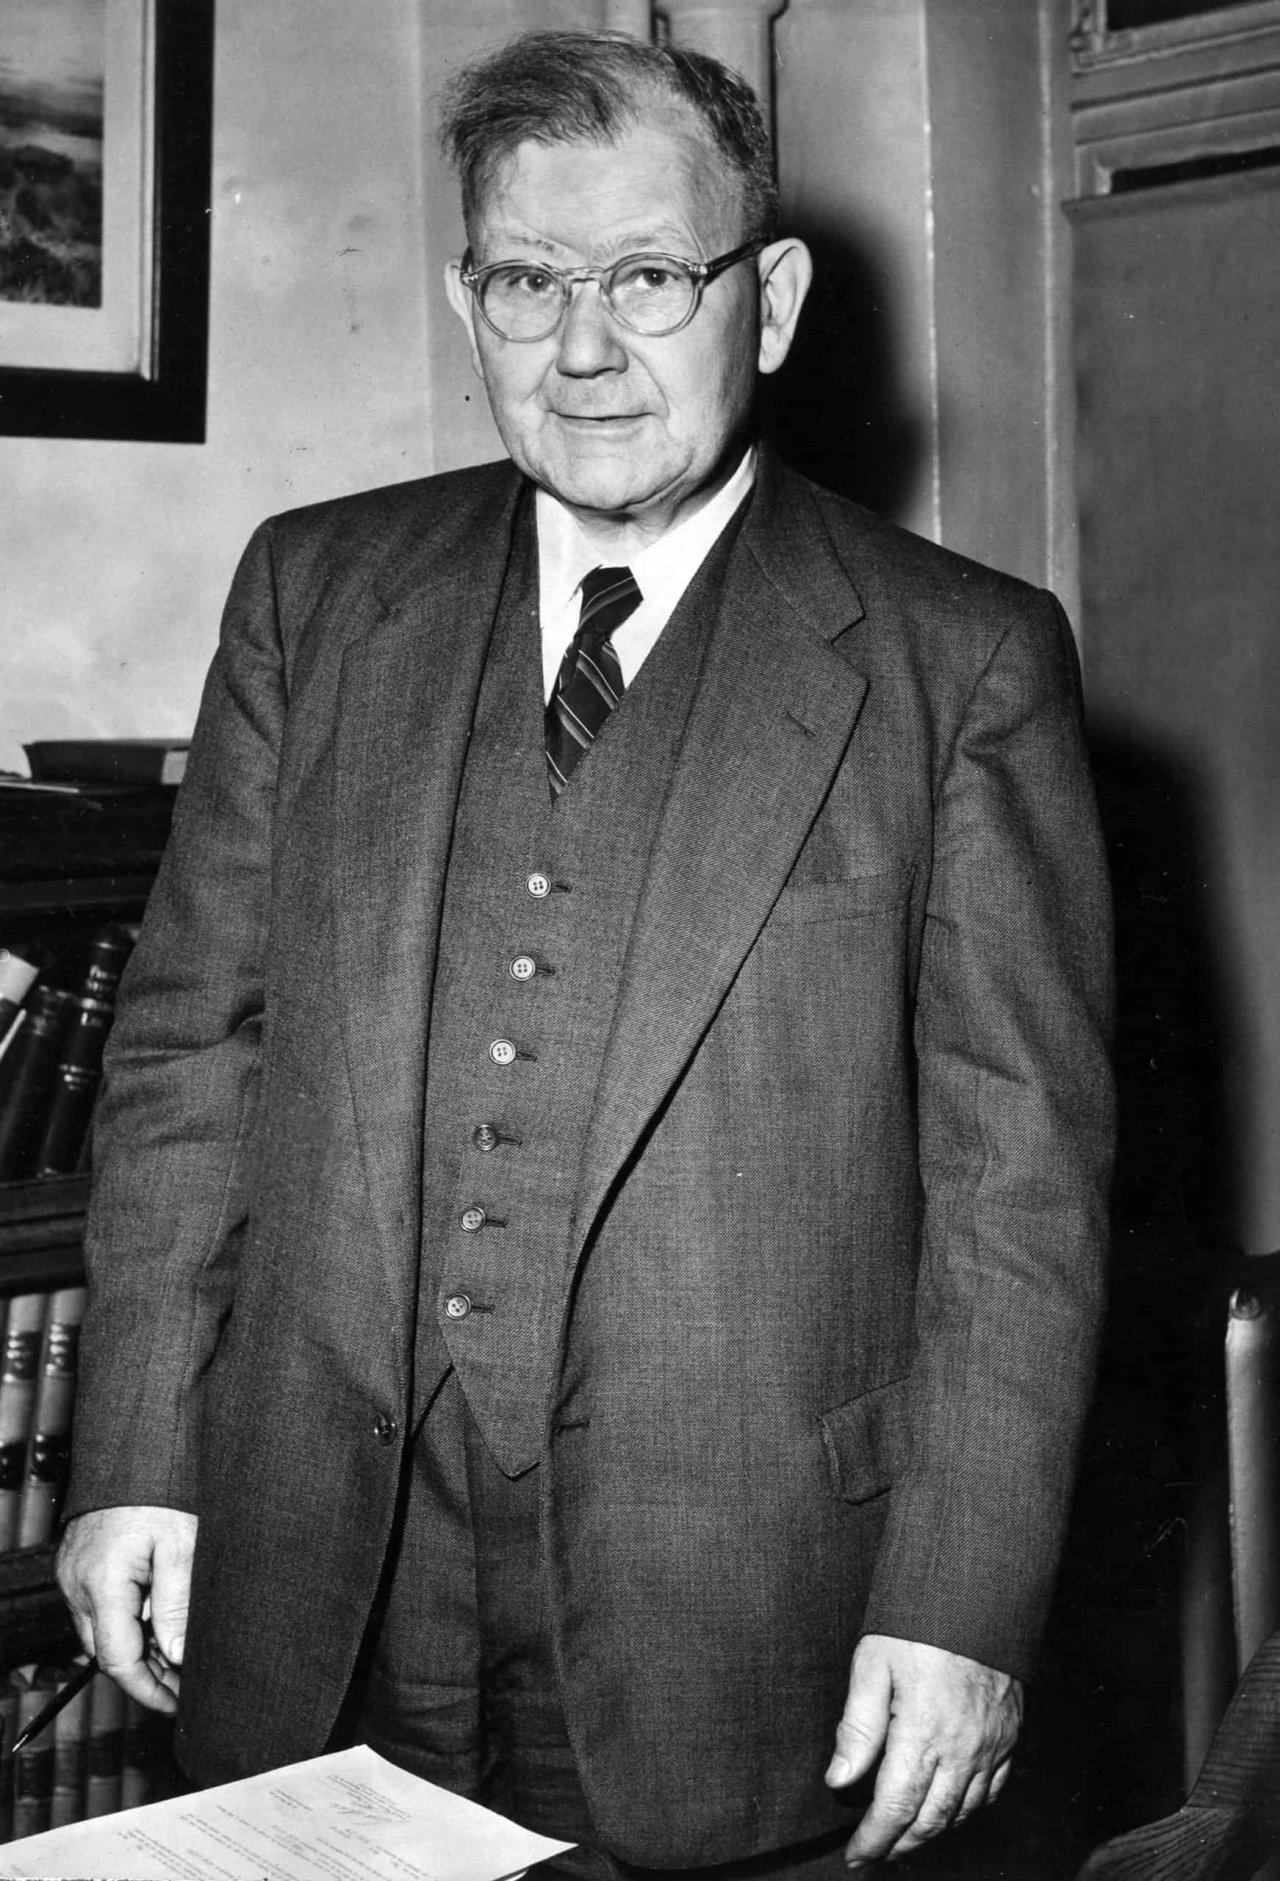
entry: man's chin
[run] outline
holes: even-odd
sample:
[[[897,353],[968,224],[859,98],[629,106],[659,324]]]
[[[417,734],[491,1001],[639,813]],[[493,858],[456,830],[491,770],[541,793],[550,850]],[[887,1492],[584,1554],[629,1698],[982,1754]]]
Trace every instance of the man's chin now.
[[[588,473],[576,469],[548,474],[544,469],[533,471],[534,479],[569,509],[603,517],[634,517],[663,502],[667,486],[660,481],[636,478],[634,469],[620,466],[610,474]]]

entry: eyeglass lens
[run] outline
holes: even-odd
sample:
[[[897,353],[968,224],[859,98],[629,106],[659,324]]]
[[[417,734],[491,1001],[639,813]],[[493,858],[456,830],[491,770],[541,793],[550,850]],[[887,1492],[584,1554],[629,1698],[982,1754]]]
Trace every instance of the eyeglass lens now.
[[[680,326],[691,313],[697,291],[696,280],[670,260],[654,256],[626,257],[601,279],[601,287],[617,319],[639,333],[656,336]],[[481,279],[479,289],[482,311],[495,328],[512,340],[530,340],[549,336],[558,324],[564,302],[560,280],[549,271],[524,264],[497,267]]]

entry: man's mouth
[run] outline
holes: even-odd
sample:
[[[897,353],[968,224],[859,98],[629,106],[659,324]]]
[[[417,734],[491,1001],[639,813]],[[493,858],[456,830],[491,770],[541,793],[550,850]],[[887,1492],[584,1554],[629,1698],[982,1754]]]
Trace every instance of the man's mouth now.
[[[563,421],[572,423],[604,426],[631,423],[643,418],[646,414],[642,412],[606,412],[600,413],[586,412],[556,411],[554,415]]]

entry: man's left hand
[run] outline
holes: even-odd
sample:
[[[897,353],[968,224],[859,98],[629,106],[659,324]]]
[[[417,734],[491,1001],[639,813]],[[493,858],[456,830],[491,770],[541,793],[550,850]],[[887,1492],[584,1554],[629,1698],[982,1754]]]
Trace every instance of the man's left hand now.
[[[855,1870],[878,1859],[906,1854],[995,1798],[1004,1786],[1022,1715],[1022,1682],[975,1661],[926,1644],[870,1634],[861,1640],[854,1655],[847,1701],[836,1735],[836,1749],[825,1781],[837,1789],[866,1775],[880,1757],[872,1802],[846,1849],[846,1862]]]

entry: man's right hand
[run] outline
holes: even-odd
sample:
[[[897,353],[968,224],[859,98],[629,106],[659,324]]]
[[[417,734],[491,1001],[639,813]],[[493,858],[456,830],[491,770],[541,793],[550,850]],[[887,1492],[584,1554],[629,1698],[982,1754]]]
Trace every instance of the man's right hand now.
[[[176,1711],[198,1517],[188,1512],[157,1506],[119,1506],[90,1511],[68,1523],[58,1554],[56,1575],[86,1653],[96,1654],[101,1669],[141,1705],[170,1714]],[[143,1623],[150,1618],[149,1641]]]

